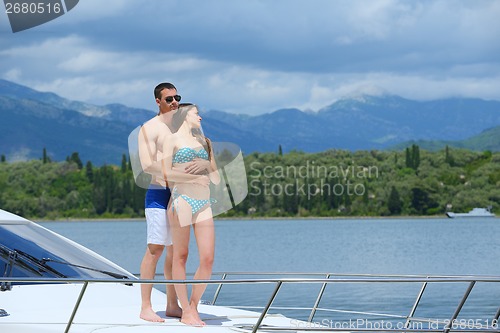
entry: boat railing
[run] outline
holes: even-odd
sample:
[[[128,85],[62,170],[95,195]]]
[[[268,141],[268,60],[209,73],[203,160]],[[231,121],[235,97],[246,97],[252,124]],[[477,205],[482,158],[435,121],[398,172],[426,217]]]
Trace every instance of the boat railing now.
[[[361,274],[320,273],[232,272],[213,273],[213,276],[221,276],[221,279],[201,280],[189,280],[135,279],[118,280],[114,279],[98,279],[58,278],[56,283],[83,283],[82,287],[68,322],[65,332],[69,331],[89,283],[153,284],[158,285],[181,284],[207,284],[216,288],[210,304],[217,305],[224,286],[235,285],[245,285],[268,284],[274,286],[264,306],[222,305],[227,307],[261,309],[256,322],[252,325],[239,327],[242,331],[254,333],[263,330],[267,332],[275,331],[300,332],[316,331],[327,332],[435,332],[447,333],[454,332],[500,333],[499,327],[500,307],[500,292],[496,297],[493,294],[495,313],[476,318],[459,318],[460,314],[472,291],[479,284],[492,284],[500,288],[500,276],[450,275],[383,275]],[[405,314],[399,314],[369,311],[359,311],[320,307],[327,285],[356,284],[365,284],[369,286],[380,283],[387,284],[416,284],[419,288],[411,307]],[[449,318],[419,317],[415,315],[429,284],[450,284],[465,284],[465,290],[453,312]],[[319,286],[319,291],[312,306],[304,307],[272,306],[283,286],[289,284],[310,284]],[[272,326],[263,324],[264,319],[269,316],[271,311],[292,309],[308,311],[307,319],[295,321],[293,326],[283,327]],[[364,315],[373,318],[385,318],[381,321],[372,320],[360,322],[356,320],[354,324],[349,320],[339,321],[334,323],[326,321],[314,322],[318,312]],[[0,283],[54,283],[54,279],[44,278],[24,278],[0,277]],[[241,278],[229,278],[236,275]],[[492,288],[497,293],[499,289]],[[426,327],[421,323],[427,323]]]

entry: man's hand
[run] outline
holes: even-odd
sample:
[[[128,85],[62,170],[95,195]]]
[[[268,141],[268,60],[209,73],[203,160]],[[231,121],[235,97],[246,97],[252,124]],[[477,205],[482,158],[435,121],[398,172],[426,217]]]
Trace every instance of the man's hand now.
[[[202,174],[209,170],[210,166],[210,161],[203,159],[199,158],[195,158],[191,163],[186,166],[185,171],[186,173],[193,174]]]

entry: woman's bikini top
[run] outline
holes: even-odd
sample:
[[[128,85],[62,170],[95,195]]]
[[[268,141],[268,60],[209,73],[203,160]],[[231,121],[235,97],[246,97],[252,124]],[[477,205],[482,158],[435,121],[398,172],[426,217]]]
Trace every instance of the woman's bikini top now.
[[[208,160],[208,155],[207,151],[203,148],[196,150],[190,147],[183,147],[178,150],[175,154],[173,158],[173,163],[184,163],[193,161],[196,158],[201,158],[207,160]]]

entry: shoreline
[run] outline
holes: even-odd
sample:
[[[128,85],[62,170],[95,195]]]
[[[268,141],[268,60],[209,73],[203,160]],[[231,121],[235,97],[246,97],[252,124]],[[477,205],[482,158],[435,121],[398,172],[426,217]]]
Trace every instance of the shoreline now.
[[[420,215],[416,216],[407,215],[403,216],[344,216],[322,217],[219,217],[221,218],[215,217],[214,222],[221,221],[235,220],[238,221],[267,220],[374,220],[387,219],[391,220],[406,219],[439,219],[444,218],[452,220],[445,215],[422,216]],[[145,222],[145,217],[126,218],[122,217],[116,218],[73,218],[49,219],[41,219],[31,218],[30,220],[38,223],[49,222],[89,222],[93,223],[100,222]],[[489,217],[493,219],[500,218],[499,216]]]

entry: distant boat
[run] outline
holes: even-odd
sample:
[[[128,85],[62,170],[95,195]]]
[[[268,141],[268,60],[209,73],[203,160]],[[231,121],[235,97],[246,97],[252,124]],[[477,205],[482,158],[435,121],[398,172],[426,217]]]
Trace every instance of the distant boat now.
[[[496,217],[494,216],[496,215],[491,212],[491,208],[473,208],[472,210],[467,213],[459,213],[447,212],[446,215],[450,218],[458,218],[479,217]]]

